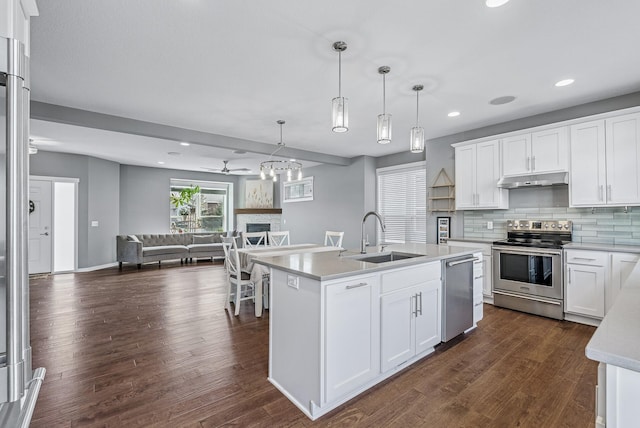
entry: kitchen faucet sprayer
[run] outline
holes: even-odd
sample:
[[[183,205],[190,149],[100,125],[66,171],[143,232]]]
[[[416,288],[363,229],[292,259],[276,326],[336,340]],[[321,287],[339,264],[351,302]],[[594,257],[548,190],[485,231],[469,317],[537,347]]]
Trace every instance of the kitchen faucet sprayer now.
[[[360,252],[365,255],[366,251],[367,241],[365,238],[365,224],[366,220],[370,215],[374,215],[378,220],[380,224],[382,232],[384,233],[386,229],[385,224],[380,214],[375,211],[370,211],[365,214],[362,221],[361,236],[361,245]]]

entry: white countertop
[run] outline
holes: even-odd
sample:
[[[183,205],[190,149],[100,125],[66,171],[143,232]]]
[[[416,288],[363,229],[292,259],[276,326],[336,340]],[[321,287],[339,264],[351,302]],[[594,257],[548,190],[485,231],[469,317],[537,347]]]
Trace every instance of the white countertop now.
[[[340,257],[339,251],[293,254],[281,256],[258,258],[254,262],[314,279],[323,281],[395,268],[430,262],[478,252],[478,249],[428,244],[410,244],[393,244],[385,247],[385,252],[393,251],[416,254],[421,254],[421,256],[391,262],[379,263],[365,262],[349,257],[359,255],[358,251],[344,251]],[[368,247],[366,252],[372,254],[379,251],[380,247]]]
[[[603,251],[621,252],[630,253],[640,253],[640,246],[628,245],[605,244],[597,243],[578,243],[572,242],[564,245],[564,249],[588,250]]]
[[[640,261],[629,276],[612,307],[604,318],[586,347],[586,356],[593,360],[640,372]]]

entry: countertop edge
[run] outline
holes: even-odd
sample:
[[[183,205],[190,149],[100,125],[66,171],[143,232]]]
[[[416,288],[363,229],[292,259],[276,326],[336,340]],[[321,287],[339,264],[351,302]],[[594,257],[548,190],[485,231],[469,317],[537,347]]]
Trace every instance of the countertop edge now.
[[[453,247],[448,247],[457,249],[455,254],[439,255],[426,255],[418,257],[391,262],[381,263],[375,263],[361,262],[354,258],[353,261],[358,263],[358,266],[354,266],[353,270],[324,275],[317,275],[291,268],[275,262],[274,260],[285,256],[267,257],[255,260],[256,263],[300,276],[320,281],[330,281],[347,277],[360,275],[364,275],[381,271],[424,264],[445,259],[463,256],[473,254],[481,251],[481,248]],[[308,255],[312,257],[322,257],[322,253],[314,253]],[[389,250],[393,250],[393,246],[389,246]],[[352,251],[351,254],[357,254]],[[348,259],[348,256],[342,258]],[[363,269],[362,264],[365,265]]]

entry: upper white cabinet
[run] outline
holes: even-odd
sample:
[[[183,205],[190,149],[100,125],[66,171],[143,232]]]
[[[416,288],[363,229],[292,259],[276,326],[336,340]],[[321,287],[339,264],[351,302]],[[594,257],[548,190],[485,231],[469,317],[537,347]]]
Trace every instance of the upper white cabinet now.
[[[570,158],[570,206],[636,205],[640,204],[640,114],[636,113],[616,117],[571,125]]]
[[[566,172],[568,168],[569,151],[568,138],[568,129],[566,126],[557,128],[507,137],[502,141],[502,168],[504,176],[514,176],[555,172]]]
[[[497,187],[497,183],[500,178],[500,140],[494,140],[485,142],[455,147],[455,171],[456,193],[456,210],[485,209],[508,208],[508,191]]]

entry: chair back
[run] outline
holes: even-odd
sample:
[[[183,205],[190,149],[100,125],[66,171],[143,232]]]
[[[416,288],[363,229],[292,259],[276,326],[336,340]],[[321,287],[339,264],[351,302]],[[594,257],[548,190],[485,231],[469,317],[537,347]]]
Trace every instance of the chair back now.
[[[239,265],[240,267],[239,255],[237,245],[235,238],[231,238],[224,237],[222,240],[223,249],[225,254],[225,266],[227,270],[229,276],[237,277],[240,271]]]
[[[247,248],[254,248],[262,245],[266,245],[267,232],[242,232],[244,246]]]
[[[268,241],[270,246],[275,246],[290,245],[289,235],[289,231],[281,231],[277,232],[268,232]]]
[[[344,234],[344,232],[330,231],[326,231],[325,236],[325,240],[324,245],[327,246],[342,247],[342,242]]]

